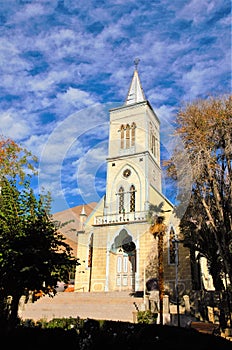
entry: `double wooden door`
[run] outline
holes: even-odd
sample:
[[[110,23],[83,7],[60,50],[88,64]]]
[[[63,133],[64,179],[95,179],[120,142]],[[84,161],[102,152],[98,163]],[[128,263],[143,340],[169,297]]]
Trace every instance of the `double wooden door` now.
[[[126,290],[134,292],[135,288],[135,252],[132,254],[125,253],[122,248],[119,248],[117,252],[116,267],[116,289],[120,291]]]

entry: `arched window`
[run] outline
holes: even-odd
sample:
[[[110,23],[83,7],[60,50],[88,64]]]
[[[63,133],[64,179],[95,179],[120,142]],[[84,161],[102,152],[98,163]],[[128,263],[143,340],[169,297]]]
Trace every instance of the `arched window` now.
[[[118,192],[119,196],[119,213],[123,213],[124,211],[124,190],[122,186],[119,188],[119,194]]]
[[[121,130],[121,149],[124,149],[124,135],[125,137],[124,133],[125,135],[124,130],[124,125],[121,125],[120,132]]]
[[[130,190],[130,212],[135,212],[135,186],[133,185],[131,185]]]
[[[119,131],[120,131],[120,138],[121,136],[120,145],[121,149],[128,149],[135,146],[135,134],[136,124],[133,122],[131,125],[131,127],[128,123],[126,126],[122,124]]]
[[[131,146],[134,146],[135,144],[135,132],[136,124],[133,122],[131,126]]]
[[[156,158],[158,154],[158,140],[156,136],[154,135],[156,135],[155,131],[154,131],[152,126],[151,125],[150,135],[150,139],[149,143],[150,145],[150,149],[152,153]]]
[[[175,239],[175,232],[172,226],[169,233],[169,264],[175,264],[176,262],[176,257],[175,246],[175,242],[172,241]]]
[[[128,123],[126,126],[126,147],[127,149],[130,148],[130,127]]]
[[[118,256],[117,259],[117,273],[121,273],[122,271],[122,256]]]
[[[92,267],[92,263],[93,247],[93,234],[91,234],[89,245],[88,260],[88,267]]]

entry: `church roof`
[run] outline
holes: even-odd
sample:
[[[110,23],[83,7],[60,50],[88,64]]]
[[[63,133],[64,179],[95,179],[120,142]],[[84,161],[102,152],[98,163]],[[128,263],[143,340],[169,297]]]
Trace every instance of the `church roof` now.
[[[96,206],[98,202],[93,202],[83,205],[76,206],[71,208],[69,208],[60,212],[55,213],[52,215],[54,220],[59,222],[62,224],[66,224],[60,228],[59,227],[59,231],[65,236],[65,238],[71,241],[76,242],[77,240],[77,230],[79,229],[80,221],[80,215],[84,215],[89,216]]]
[[[134,72],[130,86],[128,93],[126,98],[125,105],[129,105],[140,102],[146,101],[145,95],[141,84],[137,68],[138,62],[139,61],[135,61],[135,68]]]

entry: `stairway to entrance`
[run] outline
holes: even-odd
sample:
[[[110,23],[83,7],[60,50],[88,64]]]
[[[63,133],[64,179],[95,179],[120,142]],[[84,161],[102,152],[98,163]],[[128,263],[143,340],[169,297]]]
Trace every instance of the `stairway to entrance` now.
[[[19,311],[20,316],[23,320],[30,319],[37,321],[42,319],[48,321],[54,318],[60,318],[79,317],[83,319],[90,318],[90,319],[134,322],[133,314],[136,310],[135,304],[140,308],[143,303],[143,298],[131,296],[128,292],[92,292],[88,293],[78,292],[73,292],[69,293],[63,292],[58,292],[53,298],[48,296],[42,297],[32,304],[31,302],[21,305],[20,312]]]

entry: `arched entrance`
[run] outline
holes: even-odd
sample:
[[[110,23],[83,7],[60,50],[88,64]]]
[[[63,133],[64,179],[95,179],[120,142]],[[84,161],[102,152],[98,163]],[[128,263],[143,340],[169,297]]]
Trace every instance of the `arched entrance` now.
[[[113,266],[115,279],[114,280],[114,285],[113,289],[120,291],[128,291],[135,292],[135,283],[136,261],[136,247],[131,237],[125,229],[122,229],[119,234],[115,239],[111,247],[111,253],[113,254],[114,268]]]

